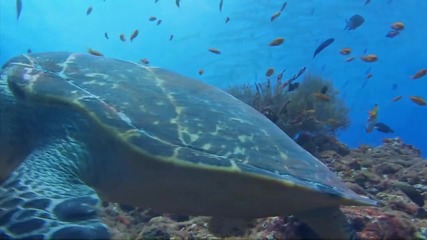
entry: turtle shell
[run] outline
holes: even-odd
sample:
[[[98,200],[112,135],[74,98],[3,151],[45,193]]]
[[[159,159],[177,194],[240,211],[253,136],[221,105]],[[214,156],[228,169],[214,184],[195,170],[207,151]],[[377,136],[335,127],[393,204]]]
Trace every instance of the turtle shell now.
[[[70,105],[85,113],[87,117],[142,155],[149,156],[155,160],[192,167],[232,172],[236,174],[249,174],[280,181],[287,184],[325,193],[345,199],[353,203],[370,205],[375,203],[353,192],[333,173],[322,163],[299,146],[267,118],[249,106],[223,91],[204,83],[161,68],[149,67],[130,62],[84,54],[61,52],[57,53],[42,53],[23,55],[8,62],[16,68],[9,72],[8,83],[15,96],[31,101]]]

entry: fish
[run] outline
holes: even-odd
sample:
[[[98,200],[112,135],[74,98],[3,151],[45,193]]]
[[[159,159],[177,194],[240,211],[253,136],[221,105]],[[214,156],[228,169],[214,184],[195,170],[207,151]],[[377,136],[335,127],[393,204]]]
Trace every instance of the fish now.
[[[109,39],[108,33],[106,32],[105,31],[104,36],[106,39]]]
[[[174,37],[174,35],[170,35],[169,41],[172,41]]]
[[[365,128],[365,132],[368,133],[373,131],[377,122],[378,114],[379,109],[378,104],[374,104],[373,108],[368,112],[369,117],[368,118],[367,123]]]
[[[280,10],[280,12],[284,12],[283,11],[287,5],[287,2],[284,2]]]
[[[362,89],[369,83],[367,82],[369,81],[365,80],[362,85],[360,89]]]
[[[394,83],[392,86],[392,90],[396,90],[398,88],[398,84]]]
[[[306,67],[302,67],[304,68],[301,68],[297,74],[293,76],[292,80],[294,80],[301,76],[305,71],[306,69]]]
[[[283,69],[277,76],[277,81],[281,81],[283,77],[283,75],[286,70],[287,69]]]
[[[281,12],[279,11],[277,12],[276,12],[271,16],[270,21],[273,21],[281,15]]]
[[[220,0],[219,7],[219,11],[221,12],[222,11],[223,1],[224,0]]]
[[[155,4],[156,3],[160,0],[155,0]]]
[[[390,101],[395,102],[396,102],[400,100],[401,98],[402,100],[402,96],[397,96]]]
[[[157,18],[158,17],[152,16],[147,19],[150,21],[155,21]]]
[[[291,78],[284,82],[283,87],[285,87],[293,81],[297,79],[299,77],[305,72],[306,68],[307,67],[304,67],[300,69],[298,73],[293,75]],[[283,74],[285,70],[286,69],[284,69],[281,74],[278,75],[278,81],[279,79],[279,75],[281,80]]]
[[[370,0],[366,0],[364,5],[366,5],[370,3]]]
[[[315,50],[314,55],[313,53],[313,58],[323,50],[327,47],[334,42],[334,38],[330,38],[326,40],[319,45]]]
[[[126,38],[124,34],[120,34],[120,40],[124,42],[126,41]]]
[[[269,46],[277,46],[281,45],[284,41],[284,38],[279,37],[273,40],[269,43]]]
[[[89,6],[86,12],[86,15],[90,15],[93,9],[91,5],[90,8]]]
[[[364,78],[368,79],[372,77],[374,75],[372,73],[368,73],[366,77]]]
[[[328,90],[328,87],[327,86],[323,86],[320,92],[322,93],[320,94],[326,94]]]
[[[393,38],[399,35],[400,33],[399,31],[395,30],[390,30],[386,35],[386,37],[391,38]]]
[[[162,21],[160,18],[157,22],[157,25],[159,25],[163,22]]]
[[[22,8],[22,0],[16,0],[16,7],[17,19],[18,21],[21,14]]]
[[[367,62],[376,62],[378,59],[377,55],[373,54],[367,54],[369,55],[365,55],[361,57],[361,60]]]
[[[297,82],[295,83],[290,83],[288,87],[288,91],[290,92],[295,90],[299,87],[299,83]]]
[[[383,123],[377,122],[376,124],[375,122],[374,128],[378,131],[385,133],[394,133],[394,131],[387,125]]]
[[[130,38],[131,43],[136,37],[137,37],[139,33],[138,29],[136,29],[132,34]]]
[[[273,21],[281,15],[281,12],[283,12],[283,11],[287,5],[287,2],[285,2],[282,6],[280,10],[280,11],[276,12],[271,16],[270,20]]]
[[[180,8],[180,0],[176,0],[175,2],[178,8],[179,6]]]
[[[324,102],[328,102],[330,101],[330,97],[328,95],[320,93],[315,93],[313,94],[315,98],[319,100]]]
[[[201,75],[205,72],[204,71],[203,69],[199,69],[198,72],[199,75]]]
[[[355,14],[348,20],[346,20],[346,28],[345,26],[344,30],[354,30],[361,26],[363,24],[365,20],[364,19],[361,15]]]
[[[90,48],[87,50],[89,54],[96,56],[104,56],[102,53],[96,50]]]
[[[351,49],[349,48],[342,48],[340,51],[341,54],[343,55],[347,55],[351,53]]]
[[[273,75],[275,71],[274,68],[268,68],[265,74],[268,78],[269,77]]]
[[[395,22],[393,23],[392,23],[390,27],[395,30],[399,30],[397,31],[403,30],[405,26],[404,27],[404,23],[400,22]]]
[[[207,50],[215,54],[219,54],[217,55],[221,54],[221,51],[215,48],[210,48]]]
[[[411,96],[409,97],[411,101],[421,106],[426,106],[427,104],[425,100],[421,97],[417,96]]]
[[[227,16],[225,20],[225,23],[228,23],[230,19],[228,16]]]
[[[350,57],[346,59],[346,62],[350,62],[354,60],[356,58],[354,57]]]
[[[411,77],[413,79],[417,79],[422,77],[426,75],[427,73],[427,69],[422,69],[420,70]]]
[[[369,120],[377,119],[378,115],[379,108],[378,104],[374,104],[373,108],[368,112],[369,118]]]
[[[140,60],[140,62],[146,65],[150,64],[149,63],[149,60],[146,58],[144,58]]]
[[[32,49],[28,48],[27,51],[27,53],[32,53]]]

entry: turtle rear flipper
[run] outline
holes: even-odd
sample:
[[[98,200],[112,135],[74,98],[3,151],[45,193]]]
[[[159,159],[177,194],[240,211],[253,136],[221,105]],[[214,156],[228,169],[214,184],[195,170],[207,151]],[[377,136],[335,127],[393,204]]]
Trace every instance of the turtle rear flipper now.
[[[81,147],[73,142],[62,140],[35,150],[27,158],[9,177],[0,188],[0,239],[26,238],[31,239],[102,239],[111,238],[107,228],[100,220],[97,209],[100,204],[100,200],[94,190],[82,182],[79,177],[80,172],[75,163],[85,158],[81,153]],[[75,150],[69,152],[70,147]]]
[[[344,213],[337,207],[329,207],[327,208],[323,208],[308,210],[304,212],[295,214],[297,218],[308,224],[318,235],[325,239],[341,239],[354,240],[358,239],[357,234],[351,225],[348,221]]]

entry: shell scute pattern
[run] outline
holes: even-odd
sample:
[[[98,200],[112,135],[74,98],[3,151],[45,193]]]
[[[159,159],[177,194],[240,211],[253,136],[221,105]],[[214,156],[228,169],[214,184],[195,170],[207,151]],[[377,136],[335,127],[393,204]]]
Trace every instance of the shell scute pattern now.
[[[62,80],[62,87],[39,81],[40,88],[48,88],[46,93],[36,89],[38,95],[45,98],[49,92],[66,102],[73,102],[104,126],[110,128],[127,143],[147,154],[159,156],[163,159],[225,167],[236,166],[243,171],[295,183],[301,186],[319,191],[325,191],[323,186],[333,186],[338,189],[334,192],[341,192],[351,197],[355,197],[339,179],[330,172],[326,166],[307,153],[290,139],[285,137],[281,131],[266,118],[250,107],[224,92],[202,83],[163,69],[147,67],[134,63],[82,54],[74,54],[63,57],[64,53],[55,60],[53,54],[52,61],[57,63],[62,61],[61,68],[49,69],[41,63],[37,63],[46,71],[59,76]],[[255,129],[249,133],[245,129]],[[37,62],[36,58],[29,62]],[[315,183],[321,184],[319,188]]]

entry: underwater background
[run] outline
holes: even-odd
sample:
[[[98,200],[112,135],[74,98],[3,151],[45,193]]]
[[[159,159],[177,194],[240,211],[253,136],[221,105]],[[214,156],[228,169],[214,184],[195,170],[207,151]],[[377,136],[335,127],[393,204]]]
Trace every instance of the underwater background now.
[[[427,106],[418,104],[410,100],[410,95],[427,99],[427,75],[414,79],[414,75],[427,68],[427,29],[426,25],[427,0],[291,0],[287,1],[269,0],[116,0],[21,0],[22,7],[18,18],[17,1],[0,0],[0,65],[10,58],[28,51],[35,52],[58,51],[86,52],[89,48],[101,52],[104,56],[138,62],[142,59],[150,65],[166,68],[224,89],[241,84],[252,86],[266,81],[266,70],[273,67],[278,73],[285,69],[284,80],[306,67],[305,75],[313,74],[331,81],[349,109],[350,124],[348,128],[338,132],[338,138],[351,147],[357,147],[362,144],[379,145],[384,137],[399,137],[421,150],[425,158],[427,150]],[[368,134],[365,130],[370,110],[378,103],[378,121],[393,129],[393,133],[373,131]],[[356,13],[364,18],[363,23],[354,30],[345,29],[347,23]],[[388,36],[395,22],[403,23],[405,27],[394,36]],[[316,48],[331,37],[334,41],[313,57]],[[367,54],[375,54],[379,59],[374,62],[361,61],[361,57]],[[284,42],[275,47],[269,45],[275,38],[283,38]],[[344,48],[351,48],[351,53],[346,56],[339,53]],[[140,32],[133,40],[129,39],[136,29]],[[221,54],[210,53],[209,48],[216,48]],[[394,97],[403,96],[399,101],[393,102]],[[125,35],[126,41],[120,39],[121,34]],[[279,16],[274,15],[284,7]],[[353,61],[346,61],[353,56]]]

